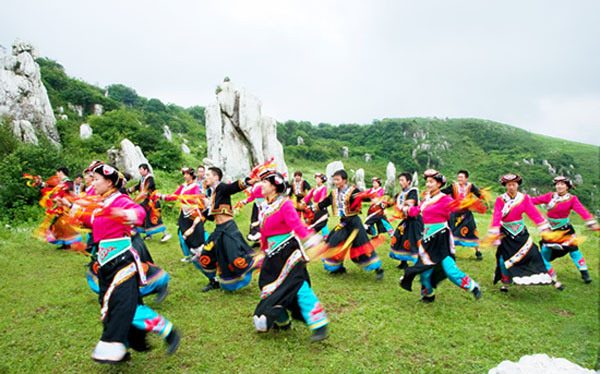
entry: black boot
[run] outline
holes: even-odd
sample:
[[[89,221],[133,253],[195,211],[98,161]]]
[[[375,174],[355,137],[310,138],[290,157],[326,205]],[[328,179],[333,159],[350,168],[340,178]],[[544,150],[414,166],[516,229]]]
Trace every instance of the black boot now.
[[[314,332],[310,339],[310,342],[316,342],[324,340],[328,338],[327,329],[327,325],[326,325],[312,331]]]
[[[585,283],[591,283],[592,281],[592,280],[590,276],[588,271],[587,270],[583,270],[582,272],[581,270],[581,276]]]
[[[288,323],[283,325],[279,325],[276,323],[273,324],[272,327],[275,330],[280,330],[284,331],[292,329],[291,328],[291,319]]]
[[[168,294],[168,283],[159,289],[155,300],[155,305],[157,305],[163,302],[167,296]]]
[[[396,267],[399,269],[404,269],[408,267],[408,265],[406,261],[401,261],[401,263]]]
[[[430,295],[432,296],[423,296],[419,301],[419,302],[426,303],[433,303],[435,299],[435,295]]]
[[[213,290],[219,289],[220,287],[219,283],[216,279],[212,278],[214,279],[210,279],[209,284],[202,289],[202,292],[207,292]]]
[[[476,253],[475,253],[477,261],[478,260],[482,260],[483,258],[482,253],[478,250],[480,249],[476,249]]]
[[[165,341],[167,345],[167,354],[171,355],[174,354],[177,350],[179,346],[181,337],[180,336],[180,335],[175,327],[173,327],[173,328],[169,334],[166,338]]]
[[[472,292],[475,299],[478,300],[482,297],[482,293],[479,287],[475,287]]]
[[[382,280],[384,276],[384,271],[381,267],[377,269],[376,270],[376,279],[378,280]]]
[[[342,274],[346,273],[346,269],[342,264],[342,266],[334,271],[331,271],[330,274],[335,275]]]

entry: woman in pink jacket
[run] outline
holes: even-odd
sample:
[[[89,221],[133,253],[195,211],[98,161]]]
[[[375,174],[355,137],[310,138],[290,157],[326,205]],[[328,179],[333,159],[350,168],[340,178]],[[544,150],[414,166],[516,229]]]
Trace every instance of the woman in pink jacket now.
[[[146,275],[138,253],[132,246],[131,239],[132,225],[140,225],[144,221],[145,211],[141,206],[133,202],[130,197],[119,192],[124,180],[120,172],[110,165],[98,164],[93,169],[94,187],[96,192],[101,198],[99,205],[91,214],[85,214],[78,216],[84,225],[91,228],[94,241],[98,246],[97,264],[98,262],[99,300],[101,307],[101,319],[103,323],[103,334],[92,354],[93,360],[103,363],[114,363],[129,360],[128,346],[139,351],[149,350],[145,340],[146,333],[151,331],[160,334],[167,342],[169,355],[174,353],[178,347],[180,338],[172,323],[143,304],[138,285],[146,285]]]
[[[305,244],[311,246],[322,241],[321,236],[304,226],[292,203],[286,195],[287,183],[281,174],[272,172],[262,176],[262,190],[265,198],[260,207],[260,215],[261,247],[265,254],[258,283],[261,290],[261,300],[254,311],[254,321],[256,329],[260,332],[264,332],[271,328],[286,329],[290,327],[291,321],[288,313],[289,309],[293,318],[306,322],[313,333],[310,341],[319,341],[327,338],[327,327],[329,320],[320,302],[315,295],[310,285],[310,278],[306,268],[308,258],[300,241],[307,239]]]
[[[326,184],[327,178],[324,174],[320,173],[314,174],[316,186],[310,190],[306,196],[303,199],[304,204],[308,206],[312,204],[317,204],[327,197],[328,193],[328,189]],[[329,234],[329,230],[327,225],[329,216],[327,210],[323,210],[321,211],[317,211],[309,222],[310,228],[316,232],[320,231],[322,236],[326,239]]]
[[[501,177],[500,182],[505,187],[507,192],[498,197],[495,203],[492,221],[488,233],[492,237],[500,238],[500,244],[497,249],[496,256],[497,263],[494,280],[494,284],[501,280],[503,284],[500,291],[507,292],[507,285],[513,282],[519,285],[546,285],[551,284],[552,280],[544,264],[537,246],[533,241],[527,230],[523,218],[524,213],[538,226],[540,231],[549,230],[548,223],[535,207],[529,196],[518,191],[519,187],[523,180],[518,174],[509,174]]]
[[[553,179],[556,191],[532,198],[532,203],[536,205],[542,204],[546,204],[547,210],[547,215],[552,232],[564,232],[561,238],[556,238],[559,240],[550,241],[542,239],[540,243],[542,257],[549,273],[554,281],[557,282],[557,277],[555,272],[550,263],[552,260],[569,254],[571,258],[580,272],[581,276],[585,283],[590,283],[592,280],[589,274],[586,262],[577,245],[577,240],[574,229],[568,218],[572,210],[579,214],[585,220],[586,226],[597,231],[598,226],[593,216],[580,202],[577,196],[570,194],[569,190],[574,188],[572,181],[564,176],[560,176]]]
[[[422,214],[424,226],[423,236],[419,244],[419,260],[414,266],[406,268],[404,276],[400,278],[400,286],[408,291],[412,290],[412,282],[416,275],[420,275],[422,302],[430,303],[435,300],[435,289],[438,283],[447,277],[457,286],[472,293],[475,299],[480,299],[482,295],[479,285],[471,278],[457,267],[455,260],[454,242],[451,231],[447,223],[450,215],[453,210],[452,206],[453,198],[441,192],[441,188],[446,182],[445,177],[438,171],[430,169],[424,173],[427,191],[419,206],[403,206],[404,213],[412,218]]]
[[[199,202],[202,194],[199,186],[195,181],[194,168],[182,168],[181,171],[185,181],[173,194],[158,194],[161,200],[170,201],[180,200],[181,205],[181,209],[178,221],[178,234],[180,242],[180,246],[184,255],[181,262],[191,262],[193,258],[192,252],[198,251],[205,241],[204,221],[201,210],[199,207]],[[185,197],[189,194],[189,198]]]

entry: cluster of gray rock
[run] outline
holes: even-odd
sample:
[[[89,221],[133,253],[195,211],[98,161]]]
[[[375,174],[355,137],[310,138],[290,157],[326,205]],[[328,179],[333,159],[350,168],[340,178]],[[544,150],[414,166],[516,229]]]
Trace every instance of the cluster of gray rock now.
[[[11,54],[6,54],[6,50],[0,46],[0,116],[8,119],[17,138],[29,143],[38,144],[38,135],[44,135],[48,140],[59,147],[60,139],[55,125],[56,121],[46,90],[41,80],[40,68],[36,62],[37,52],[32,44],[21,40],[16,40],[13,45]]]

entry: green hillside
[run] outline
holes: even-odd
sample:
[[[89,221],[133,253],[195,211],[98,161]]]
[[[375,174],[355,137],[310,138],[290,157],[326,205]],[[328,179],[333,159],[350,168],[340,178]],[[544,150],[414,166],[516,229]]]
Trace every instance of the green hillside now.
[[[491,186],[498,193],[501,189],[497,181],[501,174],[511,172],[522,174],[525,181],[523,186],[527,191],[540,193],[552,188],[552,178],[557,175],[565,175],[583,182],[577,185],[576,192],[583,202],[598,209],[597,195],[600,182],[600,147],[563,140],[531,133],[515,127],[491,121],[472,119],[407,118],[403,119],[386,119],[367,125],[347,124],[336,126],[325,124],[314,126],[306,122],[288,121],[278,127],[278,136],[286,152],[286,160],[294,167],[306,167],[323,170],[321,165],[340,158],[349,169],[365,168],[366,180],[374,176],[385,178],[385,167],[389,161],[394,163],[398,171],[422,172],[430,167],[441,170],[451,181],[458,170],[465,169],[470,172],[472,181],[481,186]],[[342,146],[349,147],[349,159],[342,159]],[[368,152],[374,161],[366,164],[364,156]],[[298,135],[304,139],[304,145],[297,145]]]

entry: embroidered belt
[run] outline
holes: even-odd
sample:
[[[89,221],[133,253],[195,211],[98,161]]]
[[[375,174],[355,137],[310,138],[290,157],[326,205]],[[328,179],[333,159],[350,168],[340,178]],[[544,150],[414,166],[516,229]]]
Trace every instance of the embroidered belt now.
[[[554,230],[555,229],[563,226],[569,223],[570,222],[569,217],[564,218],[560,219],[556,219],[550,218],[548,216],[548,220],[552,229]]]
[[[519,221],[502,222],[502,226],[514,236],[516,236],[524,230],[525,226],[524,220],[517,220]]]
[[[121,238],[101,240],[98,245],[98,257],[97,259],[101,267],[102,266],[113,260],[120,255],[128,251],[132,248],[131,237],[124,237]]]
[[[290,232],[285,234],[274,235],[267,238],[268,247],[265,252],[266,256],[270,257],[280,250],[282,246],[288,242],[293,236]]]
[[[132,254],[139,278],[142,285],[146,285],[147,281],[146,275],[139,255],[136,250],[132,247],[131,238],[129,237],[101,240],[98,245],[98,256],[97,260],[100,266],[101,267],[110,262],[125,252],[129,252]]]
[[[443,222],[441,223],[424,224],[423,239],[426,240],[443,230],[443,229],[448,228],[448,226],[447,222]]]

